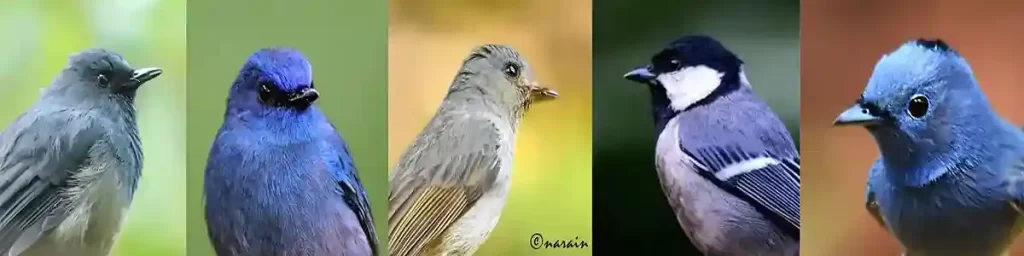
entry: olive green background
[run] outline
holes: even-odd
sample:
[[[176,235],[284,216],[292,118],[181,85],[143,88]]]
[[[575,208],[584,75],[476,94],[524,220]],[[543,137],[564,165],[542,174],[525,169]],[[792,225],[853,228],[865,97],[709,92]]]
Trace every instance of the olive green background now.
[[[534,0],[510,1],[392,0],[389,4],[389,65],[388,118],[389,166],[393,167],[402,154],[435,113],[463,61],[474,47],[487,43],[506,44],[516,49],[530,64],[538,82],[559,92],[560,98],[535,104],[527,111],[517,131],[511,183],[507,201],[497,225],[475,255],[590,255],[596,246],[591,239],[591,155],[591,59],[591,0]],[[539,232],[545,241],[588,242],[588,248],[531,248],[531,235]]]
[[[165,73],[139,88],[136,100],[138,120],[144,158],[141,180],[128,215],[113,253],[115,255],[184,255],[186,234],[185,221],[185,89],[185,0],[143,1],[127,4],[112,0],[78,1],[70,0],[52,0],[48,1],[0,1],[0,39],[0,78],[0,129],[5,128],[16,118],[35,103],[41,92],[67,64],[68,56],[88,48],[101,47],[120,53],[135,68],[154,66],[162,67]]]
[[[205,227],[203,199],[203,172],[211,143],[222,122],[227,93],[234,78],[248,56],[259,48],[281,46],[293,47],[303,52],[311,62],[317,87],[321,94],[316,104],[330,117],[350,146],[362,181],[369,194],[381,251],[386,250],[387,224],[387,109],[387,52],[386,1],[270,1],[222,0],[218,1],[190,1],[188,8],[188,104],[187,108],[188,188],[188,256],[213,255]]]
[[[647,254],[698,255],[678,224],[659,183],[654,164],[655,135],[651,113],[650,94],[647,86],[623,79],[623,74],[639,66],[648,64],[651,56],[676,38],[688,34],[705,34],[716,38],[746,62],[745,69],[755,91],[765,99],[786,124],[795,141],[799,143],[800,92],[799,67],[800,40],[799,35],[799,1],[677,1],[638,0],[630,1],[594,0],[594,7],[594,195],[594,238],[602,253],[643,252]]]

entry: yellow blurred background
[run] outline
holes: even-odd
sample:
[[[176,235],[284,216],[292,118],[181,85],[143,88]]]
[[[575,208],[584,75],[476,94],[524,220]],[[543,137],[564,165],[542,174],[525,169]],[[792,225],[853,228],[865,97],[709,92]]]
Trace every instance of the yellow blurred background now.
[[[561,97],[556,100],[534,105],[527,114],[518,131],[511,191],[498,225],[476,255],[590,255],[592,247],[591,228],[591,2],[587,0],[470,1],[466,0],[394,0],[389,3],[388,112],[388,164],[394,166],[401,154],[431,118],[465,57],[473,47],[487,43],[507,44],[518,50],[532,66],[539,82],[558,91]],[[585,241],[591,245],[584,249],[533,249],[528,245],[532,233],[542,233],[545,239]]]
[[[0,127],[5,127],[38,100],[41,87],[46,87],[66,64],[69,55],[92,47],[103,47],[119,53],[135,68],[154,66],[163,67],[163,75],[145,84],[138,92],[136,104],[144,158],[141,180],[113,255],[185,255],[185,90],[185,0],[94,0],[88,1],[52,0],[48,1],[0,1],[0,39],[0,78]]]
[[[831,123],[838,114],[856,100],[865,87],[875,64],[882,55],[896,49],[902,43],[919,37],[943,39],[967,59],[984,91],[997,112],[1014,123],[1024,125],[1024,111],[1019,111],[1024,105],[1019,97],[1024,94],[1024,82],[1020,75],[1024,67],[1024,34],[1018,33],[1024,25],[1024,2],[1001,2],[997,5],[971,1],[803,0],[801,8],[801,48],[802,154],[804,162],[802,201],[803,209],[803,255],[898,255],[903,251],[898,242],[885,230],[874,222],[864,209],[864,195],[867,172],[879,153],[872,137],[862,128],[832,128]],[[1024,256],[1024,243],[1017,241],[1011,254]]]

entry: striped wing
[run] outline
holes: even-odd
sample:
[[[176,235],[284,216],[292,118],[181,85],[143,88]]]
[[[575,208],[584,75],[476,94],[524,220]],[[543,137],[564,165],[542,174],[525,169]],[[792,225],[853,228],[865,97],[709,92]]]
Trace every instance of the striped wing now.
[[[465,115],[437,116],[426,130],[406,152],[392,174],[389,184],[389,247],[390,255],[421,255],[424,250],[468,211],[493,184],[501,167],[500,158],[498,153],[501,148],[494,123]]]
[[[690,148],[683,147],[683,152],[687,155],[694,170],[719,187],[748,202],[782,229],[794,237],[799,237],[800,221],[800,194],[799,157],[779,157],[771,154],[766,151],[753,151],[737,146],[724,145],[716,147]]]

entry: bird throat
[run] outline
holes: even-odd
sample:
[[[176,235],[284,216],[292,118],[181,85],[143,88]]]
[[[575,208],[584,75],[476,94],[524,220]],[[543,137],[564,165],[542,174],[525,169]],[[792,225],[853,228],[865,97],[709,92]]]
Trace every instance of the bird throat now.
[[[881,154],[881,160],[885,167],[887,179],[894,184],[909,187],[924,187],[934,182],[950,172],[968,168],[973,159],[965,159],[957,150],[963,148],[951,145],[957,142],[936,142],[928,140],[921,140],[915,141],[908,136],[895,131],[885,130],[886,128],[872,128],[871,133],[875,139]]]

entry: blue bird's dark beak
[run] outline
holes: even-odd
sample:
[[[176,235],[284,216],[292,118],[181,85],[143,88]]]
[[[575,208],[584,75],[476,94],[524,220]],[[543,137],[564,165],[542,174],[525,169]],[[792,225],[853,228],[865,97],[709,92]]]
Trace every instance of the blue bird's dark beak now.
[[[655,80],[656,76],[650,70],[650,66],[643,66],[645,67],[640,67],[633,70],[625,74],[624,77],[625,79],[640,83],[649,84]]]
[[[875,124],[882,120],[881,118],[871,113],[871,111],[858,103],[850,107],[841,113],[833,122],[833,126],[855,125],[864,126]]]
[[[299,92],[292,95],[288,100],[288,102],[308,105],[311,104],[317,100],[320,94],[313,88],[304,88]]]

